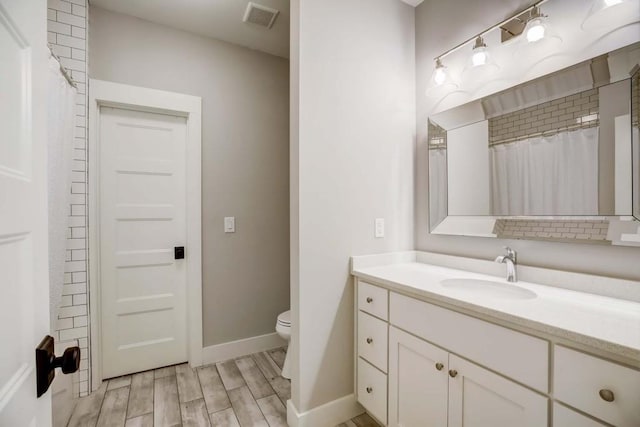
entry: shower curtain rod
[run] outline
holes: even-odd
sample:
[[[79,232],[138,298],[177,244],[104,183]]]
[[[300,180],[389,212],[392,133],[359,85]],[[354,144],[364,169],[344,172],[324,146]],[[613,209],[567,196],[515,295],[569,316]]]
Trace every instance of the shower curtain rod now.
[[[74,82],[69,74],[68,70],[63,66],[61,61],[59,57],[53,51],[52,46],[48,43],[47,45],[49,49],[51,56],[56,59],[57,63],[58,61],[60,71],[69,84],[74,88],[77,89],[77,84]]]

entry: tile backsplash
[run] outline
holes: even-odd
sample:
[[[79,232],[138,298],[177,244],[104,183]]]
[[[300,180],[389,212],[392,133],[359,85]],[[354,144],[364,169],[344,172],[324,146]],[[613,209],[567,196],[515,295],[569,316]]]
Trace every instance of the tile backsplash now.
[[[612,243],[607,238],[609,223],[607,220],[569,219],[564,220],[546,219],[497,219],[492,232],[499,238],[504,239],[519,239],[574,242],[608,244]]]

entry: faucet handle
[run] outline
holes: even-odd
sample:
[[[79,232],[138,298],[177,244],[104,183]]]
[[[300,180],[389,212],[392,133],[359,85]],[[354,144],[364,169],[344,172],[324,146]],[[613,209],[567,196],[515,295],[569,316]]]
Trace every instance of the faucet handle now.
[[[517,252],[509,247],[507,246],[503,247],[506,251],[508,256],[513,259],[514,262],[516,262],[517,256]]]

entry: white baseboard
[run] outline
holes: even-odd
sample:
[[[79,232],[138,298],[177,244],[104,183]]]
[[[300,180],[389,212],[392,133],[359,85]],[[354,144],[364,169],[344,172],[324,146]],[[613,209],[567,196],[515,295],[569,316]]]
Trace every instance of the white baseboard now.
[[[202,364],[205,365],[223,361],[259,352],[281,347],[286,345],[286,341],[281,338],[276,332],[272,333],[230,342],[204,347],[202,350]]]
[[[365,412],[361,405],[357,402],[354,394],[351,394],[312,409],[303,413],[299,413],[291,400],[287,400],[287,422],[290,427],[320,427],[335,426],[353,418]]]

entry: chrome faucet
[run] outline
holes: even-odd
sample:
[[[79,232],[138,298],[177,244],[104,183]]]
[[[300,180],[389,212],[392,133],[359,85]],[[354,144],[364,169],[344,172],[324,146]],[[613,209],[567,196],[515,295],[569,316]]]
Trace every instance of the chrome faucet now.
[[[517,259],[517,253],[509,247],[503,248],[507,251],[506,255],[498,256],[495,260],[495,262],[507,264],[507,276],[506,280],[509,282],[517,282],[517,275],[516,271]]]

